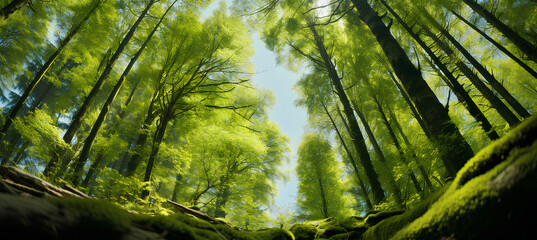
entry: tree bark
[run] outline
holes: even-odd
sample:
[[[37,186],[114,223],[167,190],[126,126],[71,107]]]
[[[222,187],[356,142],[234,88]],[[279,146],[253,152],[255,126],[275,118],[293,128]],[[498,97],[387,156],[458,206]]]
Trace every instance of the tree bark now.
[[[455,48],[461,52],[466,59],[472,64],[484,78],[507,102],[522,118],[526,118],[531,116],[528,112],[498,81],[488,70],[467,51],[454,37],[450,34],[448,29],[444,29],[429,13],[424,10],[423,13],[436,29],[440,32],[452,43]]]
[[[382,120],[387,129],[390,136],[391,137],[398,152],[400,161],[408,168],[409,162],[406,158],[404,153],[394,132],[390,125],[389,121],[387,118],[382,106],[376,96],[373,96],[373,99],[377,107],[377,109],[380,114]],[[407,174],[413,183],[416,190],[419,195],[423,198],[424,198],[424,192],[419,183],[414,173],[409,169],[407,169]],[[424,180],[427,181],[427,179]]]
[[[423,119],[418,112],[407,93],[404,89],[399,83],[398,81],[390,70],[388,70],[388,75],[389,73],[390,77],[396,86],[399,90],[401,94],[401,95],[409,107],[411,111],[412,116],[414,117],[420,126],[426,136],[430,141],[431,137],[431,136],[423,120]]]
[[[139,136],[134,148],[135,152],[131,159],[127,161],[127,168],[123,174],[123,176],[128,177],[133,176],[136,170],[141,163],[142,151],[144,147],[148,137],[149,129],[153,122],[156,117],[153,107],[154,102],[152,101],[149,106],[147,115],[142,126],[142,130]]]
[[[486,85],[459,57],[458,58],[449,45],[433,33],[432,33],[428,27],[422,25],[421,27],[425,34],[429,36],[436,43],[438,47],[443,50],[446,55],[452,59],[457,67],[472,83],[476,88],[491,104],[510,126],[515,126],[521,121],[511,111]]]
[[[376,12],[372,9],[367,0],[352,0],[354,6],[357,10],[359,14],[359,18],[367,25],[376,38],[383,50],[396,74],[412,100],[415,104],[418,111],[422,117],[431,136],[431,140],[438,149],[442,160],[449,176],[455,176],[458,170],[462,168],[467,161],[473,156],[473,151],[450,118],[447,111],[436,97],[423,78],[420,71],[414,66],[402,48],[392,35]]]
[[[100,0],[93,6],[93,7],[85,16],[85,17],[72,28],[64,39],[60,43],[57,49],[52,53],[44,64],[40,68],[35,75],[32,81],[29,85],[25,90],[14,107],[13,107],[2,128],[0,131],[0,141],[10,127],[13,121],[30,95],[46,73],[55,61],[59,55],[71,40],[78,32],[83,24],[88,20],[93,13],[97,9],[101,2]],[[13,4],[17,2],[24,2],[21,4],[25,4],[28,0],[23,1],[19,0],[15,0],[6,7]],[[0,12],[0,22],[2,17]]]
[[[130,71],[151,39],[154,34],[157,30],[161,24],[165,17],[176,1],[169,6],[163,15],[147,37],[146,39],[132,58],[117,82],[112,91],[109,95],[101,110],[101,111],[88,136],[85,141],[79,157],[74,164],[74,173],[72,178],[72,182],[76,187],[80,181],[81,176],[86,162],[90,154],[91,149],[95,139],[102,125],[111,106],[120,90],[123,83],[130,72]]]
[[[26,4],[30,2],[30,0],[14,0],[0,10],[0,23],[8,19],[10,15],[17,11],[18,11]]]
[[[404,21],[385,1],[386,0],[381,0],[381,2],[388,10],[398,21],[412,37],[421,47],[429,56],[442,72],[447,79],[441,77],[455,94],[460,102],[461,101],[468,111],[476,121],[478,121],[485,132],[491,140],[499,139],[499,135],[492,129],[492,125],[478,107],[463,87],[448,69],[446,65],[437,57],[431,49],[426,43],[422,41],[418,34],[414,33],[414,32]]]
[[[518,64],[530,74],[535,78],[537,79],[537,72],[530,67],[519,58],[491,37],[486,33],[470,22],[459,14],[452,10],[449,11],[456,16],[459,19],[469,26],[478,33],[491,43],[497,48],[514,61]]]
[[[471,9],[482,17],[490,24],[499,31],[507,38],[513,42],[528,58],[537,63],[537,47],[522,37],[512,29],[501,21],[489,11],[475,1],[473,0],[463,0]]]
[[[347,154],[348,158],[356,177],[361,189],[363,193],[363,196],[367,206],[368,210],[372,210],[373,208],[371,201],[368,196],[367,191],[359,174],[359,170],[352,154],[348,148],[335,122],[325,105],[326,104],[322,103],[323,108],[329,118],[344,149]],[[342,122],[346,120],[342,118]]]
[[[353,112],[351,105],[342,85],[341,80],[328,54],[320,36],[318,34],[314,26],[310,24],[310,29],[314,36],[314,40],[323,61],[324,65],[328,72],[328,75],[337,93],[339,99],[343,106],[343,110],[349,122],[352,140],[360,156],[360,161],[371,186],[373,194],[373,199],[374,204],[378,204],[384,197],[384,192],[378,179],[378,175],[375,170],[372,164],[365,141]]]
[[[88,95],[85,99],[84,102],[72,120],[68,128],[63,137],[64,142],[70,144],[76,132],[80,127],[85,116],[88,112],[91,105],[97,96],[98,93],[104,82],[111,72],[113,68],[119,57],[130,41],[134,35],[139,25],[153,4],[154,4],[155,0],[151,0],[146,6],[136,21],[125,36],[119,45],[112,57],[109,59],[107,64],[94,86]],[[50,176],[53,172],[52,168],[55,168],[58,163],[61,154],[56,153],[49,162],[43,173],[46,176]],[[58,150],[59,153],[64,151]]]
[[[384,169],[385,175],[388,179],[388,182],[392,192],[394,195],[396,203],[401,207],[404,205],[403,200],[401,196],[401,191],[395,180],[393,176],[393,171],[390,167],[386,161],[384,154],[377,141],[372,131],[368,122],[363,114],[359,109],[357,104],[355,101],[351,101],[354,107],[354,110],[360,119],[368,137],[370,142],[374,149],[381,164]]]
[[[160,146],[164,136],[168,122],[169,122],[170,118],[165,115],[160,118],[159,120],[159,124],[158,124],[154,139],[153,140],[152,149],[150,155],[148,159],[146,170],[144,175],[143,182],[148,182],[150,181],[152,172]],[[149,196],[149,190],[147,189],[143,189],[140,198],[145,199]]]

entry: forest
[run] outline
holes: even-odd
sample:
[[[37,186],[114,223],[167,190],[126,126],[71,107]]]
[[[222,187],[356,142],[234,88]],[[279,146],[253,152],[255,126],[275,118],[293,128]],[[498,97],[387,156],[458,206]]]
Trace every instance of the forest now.
[[[520,240],[536,235],[518,220],[537,210],[537,118],[531,117],[537,109],[537,2],[533,0],[369,0],[127,0],[0,0],[0,230],[39,228],[45,239],[71,239],[78,230],[93,232],[88,239],[106,234],[118,239],[480,239],[497,236],[507,220]],[[277,100],[272,90],[255,83],[256,67],[252,61],[255,37],[259,37],[281,67],[300,74],[299,79],[292,79],[297,96],[295,106],[307,110],[307,123],[297,149],[292,149],[291,138],[268,115]],[[297,194],[288,208],[275,205],[279,183],[293,178],[298,179]],[[58,208],[73,213],[74,218],[51,217]],[[50,220],[22,220],[33,211]],[[15,201],[27,214],[16,214]],[[91,200],[61,199],[73,195]],[[196,216],[197,221],[176,211]]]

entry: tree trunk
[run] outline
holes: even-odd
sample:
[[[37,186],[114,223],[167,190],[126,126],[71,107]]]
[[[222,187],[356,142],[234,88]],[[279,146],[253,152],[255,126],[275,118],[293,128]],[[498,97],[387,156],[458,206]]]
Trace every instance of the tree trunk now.
[[[30,2],[30,0],[14,0],[0,10],[0,23],[6,20],[10,15],[19,10],[26,4]]]
[[[419,161],[414,148],[412,144],[410,143],[403,130],[400,124],[392,110],[389,107],[388,109],[390,116],[391,121],[394,123],[407,147],[411,153],[412,158],[416,164],[420,173],[423,177],[424,179],[426,184],[431,190],[431,192],[434,188],[430,180],[429,175],[423,166]]]
[[[455,176],[458,170],[462,168],[467,161],[473,156],[473,151],[450,118],[447,111],[436,97],[423,78],[420,71],[414,66],[402,48],[392,35],[376,12],[372,9],[367,0],[352,0],[354,6],[357,10],[360,18],[369,28],[376,38],[383,50],[396,74],[412,100],[415,104],[418,111],[422,117],[431,136],[431,140],[438,149],[442,160],[447,170],[448,176]]]
[[[453,14],[459,19],[469,26],[478,33],[491,43],[497,48],[522,67],[524,69],[535,78],[537,79],[537,72],[530,67],[520,59],[499,43],[496,41],[486,33],[470,22],[464,18],[459,14],[452,10],[449,11]]]
[[[336,124],[324,103],[322,103],[322,105],[333,126],[340,141],[344,149],[347,154],[348,158],[356,177],[361,189],[363,193],[363,196],[367,206],[368,210],[372,210],[373,206],[371,202],[367,193],[367,191],[364,184],[363,183],[359,174],[359,170],[354,159],[352,154],[348,148]],[[343,118],[342,121],[346,121]]]
[[[381,0],[382,3],[388,10],[399,22],[429,56],[435,64],[439,67],[443,74],[447,79],[442,78],[450,88],[456,95],[458,100],[461,101],[468,111],[476,121],[478,121],[483,129],[487,134],[491,140],[499,139],[499,135],[492,129],[492,125],[478,107],[463,87],[448,69],[446,65],[438,58],[427,44],[421,40],[421,39],[403,20],[384,0]]]
[[[505,37],[509,39],[530,59],[535,62],[537,62],[537,47],[532,44],[521,36],[508,26],[502,22],[495,16],[489,11],[475,1],[473,0],[463,0],[464,4],[465,3],[475,12],[485,19],[491,25],[502,33]]]
[[[113,56],[109,59],[107,64],[94,86],[88,95],[85,99],[84,102],[72,120],[68,128],[63,137],[64,142],[70,144],[76,132],[80,127],[85,116],[88,112],[91,105],[95,99],[102,86],[104,82],[111,72],[113,67],[127,45],[134,35],[135,32],[140,23],[147,13],[152,5],[154,4],[155,0],[151,0],[146,6],[136,21],[125,36],[119,45]],[[59,160],[62,150],[58,149],[57,152],[49,162],[43,173],[46,176],[50,176],[52,173],[52,168],[55,168]]]
[[[522,118],[526,118],[531,116],[528,112],[498,81],[488,70],[467,51],[454,37],[450,34],[448,29],[444,29],[431,15],[424,10],[424,14],[434,27],[446,37],[448,41],[452,43],[455,48],[461,52],[466,59],[472,64],[485,79],[508,103]]]
[[[343,110],[349,122],[351,132],[352,140],[360,156],[360,161],[371,186],[373,194],[373,199],[374,204],[378,204],[384,197],[384,192],[378,179],[378,175],[375,170],[371,162],[370,156],[362,134],[357,121],[355,117],[350,103],[345,92],[339,76],[328,54],[320,36],[318,34],[314,26],[310,24],[310,28],[314,36],[314,40],[316,45],[323,60],[324,66],[327,69],[329,78],[330,78],[339,98],[339,99],[343,106]]]
[[[321,210],[324,218],[328,218],[329,217],[328,210],[327,201],[327,197],[324,192],[324,188],[322,183],[322,179],[320,175],[318,175],[318,181],[319,185],[322,204],[322,208]]]
[[[396,86],[399,90],[401,94],[401,95],[409,107],[411,111],[412,115],[416,120],[420,126],[426,136],[430,141],[431,137],[431,136],[422,118],[415,107],[407,93],[404,89],[399,83],[393,74],[389,69],[388,71],[388,75],[389,73],[390,77]]]
[[[460,58],[456,56],[456,55],[448,44],[442,40],[428,29],[428,27],[421,25],[422,29],[426,35],[433,39],[438,46],[444,51],[446,55],[452,59],[457,67],[472,83],[476,88],[491,104],[510,126],[515,126],[521,121],[511,111],[485,84]]]
[[[130,71],[151,39],[154,34],[157,30],[167,14],[172,7],[176,1],[170,5],[158,22],[147,37],[143,44],[141,45],[139,49],[131,59],[128,65],[123,72],[103,106],[101,111],[88,136],[85,141],[79,157],[74,164],[74,173],[72,178],[72,182],[76,187],[80,181],[81,176],[86,162],[90,154],[91,149],[99,130],[102,125],[111,106],[120,90],[122,85]]]
[[[150,182],[152,172],[156,159],[157,155],[159,151],[160,145],[163,139],[166,129],[168,123],[170,119],[165,115],[163,116],[162,116],[156,130],[155,136],[153,140],[152,149],[150,155],[148,159],[146,170],[144,175],[143,182]],[[141,192],[140,198],[145,199],[149,196],[149,190],[147,189],[143,189],[142,194]]]
[[[173,202],[176,202],[177,200],[178,190],[180,186],[182,178],[182,176],[181,174],[177,174],[176,179],[174,186],[174,188],[171,198]]]
[[[385,175],[388,179],[388,182],[392,192],[394,195],[396,203],[401,207],[403,206],[403,200],[401,196],[401,191],[396,182],[393,176],[393,172],[391,168],[386,161],[384,154],[381,149],[370,127],[370,126],[362,112],[360,111],[356,102],[355,101],[351,101],[354,107],[354,110],[360,119],[368,137],[376,153],[381,164],[384,169]]]
[[[97,2],[81,21],[72,28],[64,39],[60,43],[57,49],[51,54],[47,60],[40,68],[35,75],[32,81],[26,89],[14,107],[13,107],[2,128],[0,131],[0,141],[10,127],[13,121],[30,95],[57,58],[59,55],[71,40],[78,32],[83,24],[87,21],[100,4],[102,2],[97,0]],[[15,0],[6,7],[13,4],[17,2],[22,2],[21,6],[29,1],[27,0],[23,1],[19,0]],[[1,23],[2,16],[0,16],[0,21]]]
[[[142,159],[141,160],[143,149],[147,140],[149,132],[149,129],[153,122],[156,116],[153,109],[153,102],[151,102],[146,117],[142,126],[142,130],[134,147],[135,152],[131,159],[127,161],[127,168],[123,174],[123,176],[128,177],[133,176],[136,170],[140,164]]]
[[[381,116],[381,118],[388,131],[389,134],[398,152],[400,161],[407,167],[407,174],[413,183],[415,188],[417,192],[422,198],[423,200],[424,196],[424,192],[419,183],[414,173],[409,169],[408,168],[409,163],[405,156],[404,152],[401,147],[397,138],[393,130],[390,125],[390,124],[382,107],[382,106],[376,96],[373,96],[373,99],[376,105],[377,105],[377,109]]]

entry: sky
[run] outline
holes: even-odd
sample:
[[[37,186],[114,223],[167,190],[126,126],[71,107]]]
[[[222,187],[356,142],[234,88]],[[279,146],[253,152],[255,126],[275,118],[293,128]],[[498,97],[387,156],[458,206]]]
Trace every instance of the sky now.
[[[280,126],[282,133],[286,134],[290,139],[289,146],[291,150],[289,157],[290,161],[281,167],[281,170],[291,174],[289,181],[278,181],[277,185],[279,192],[274,204],[281,209],[293,209],[296,205],[298,182],[296,175],[294,171],[296,165],[297,157],[296,152],[305,128],[307,117],[305,109],[296,107],[294,103],[298,96],[293,87],[300,77],[300,73],[290,71],[281,66],[276,63],[276,55],[265,47],[265,45],[258,35],[254,33],[252,35],[255,54],[251,60],[255,67],[255,74],[253,78],[255,85],[259,88],[270,89],[276,98],[276,102],[269,113],[269,119]],[[218,6],[220,1],[225,1],[229,7],[231,0],[215,0],[204,13],[204,17],[208,15]]]

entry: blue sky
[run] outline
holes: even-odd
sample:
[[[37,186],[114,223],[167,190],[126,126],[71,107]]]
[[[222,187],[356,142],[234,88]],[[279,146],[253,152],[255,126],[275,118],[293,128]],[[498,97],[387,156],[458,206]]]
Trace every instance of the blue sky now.
[[[265,47],[265,45],[256,33],[252,33],[253,43],[255,54],[252,59],[256,73],[253,78],[255,85],[259,88],[271,89],[276,99],[276,103],[269,113],[270,120],[278,124],[281,128],[282,132],[291,138],[290,143],[291,152],[289,156],[290,160],[289,164],[282,166],[281,170],[291,173],[289,182],[277,181],[277,186],[279,190],[278,196],[275,200],[275,204],[282,209],[294,208],[296,204],[298,182],[294,170],[297,161],[296,150],[303,134],[307,119],[307,115],[304,109],[296,107],[294,103],[298,96],[293,89],[294,84],[300,77],[300,73],[290,71],[276,64],[276,55]],[[209,7],[203,15],[208,16],[218,6],[220,1],[225,1],[229,7],[231,0],[215,0]]]

